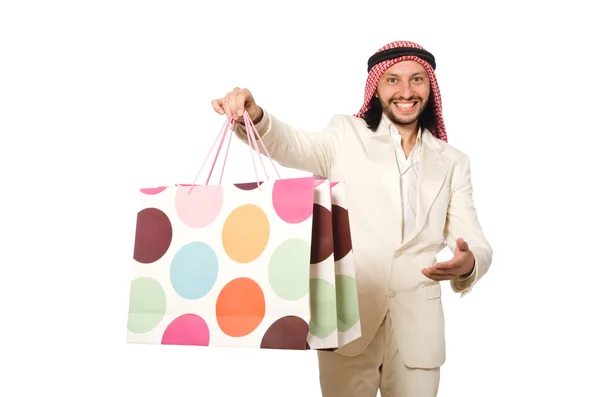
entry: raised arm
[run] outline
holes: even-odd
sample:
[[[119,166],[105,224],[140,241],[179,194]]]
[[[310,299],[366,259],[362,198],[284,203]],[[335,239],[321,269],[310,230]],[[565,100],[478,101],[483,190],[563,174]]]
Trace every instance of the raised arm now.
[[[236,122],[234,130],[239,139],[247,143],[247,138],[243,120],[243,111],[247,111],[272,158],[283,166],[305,171],[324,177],[328,177],[341,146],[340,134],[343,122],[340,117],[334,117],[327,128],[318,132],[305,132],[297,130],[266,112],[256,104],[249,90],[236,88],[221,99],[214,100],[212,104],[217,113],[231,115]],[[264,150],[259,142],[258,147],[263,154]]]

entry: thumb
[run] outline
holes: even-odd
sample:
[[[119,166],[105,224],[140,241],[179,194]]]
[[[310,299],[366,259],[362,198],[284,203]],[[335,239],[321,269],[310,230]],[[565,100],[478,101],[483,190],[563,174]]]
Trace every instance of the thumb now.
[[[457,248],[461,251],[468,251],[469,249],[468,243],[462,238],[458,238],[456,242],[456,244]]]

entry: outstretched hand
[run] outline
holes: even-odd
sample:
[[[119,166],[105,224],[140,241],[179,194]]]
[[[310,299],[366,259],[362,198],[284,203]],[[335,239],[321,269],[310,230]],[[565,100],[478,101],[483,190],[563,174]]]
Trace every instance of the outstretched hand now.
[[[422,269],[422,273],[427,277],[435,281],[452,280],[458,277],[467,276],[473,271],[475,264],[475,258],[473,254],[469,249],[468,243],[461,238],[456,239],[456,248],[454,256],[451,260],[444,262],[440,262],[428,268]]]
[[[243,117],[244,111],[247,111],[252,121],[256,124],[262,117],[263,111],[256,103],[252,94],[248,89],[236,87],[224,97],[219,99],[214,99],[212,102],[213,109],[218,113],[222,115],[227,115],[237,122],[243,122]]]

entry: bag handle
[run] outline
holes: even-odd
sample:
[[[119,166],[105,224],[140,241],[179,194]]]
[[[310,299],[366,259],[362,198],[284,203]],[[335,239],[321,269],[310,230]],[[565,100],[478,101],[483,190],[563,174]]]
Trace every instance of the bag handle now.
[[[275,171],[277,178],[281,179],[281,177],[274,162],[261,137],[258,131],[252,121],[247,111],[244,111],[244,114],[243,114],[247,137],[252,139],[254,145],[254,149],[260,161],[262,166],[265,173],[266,179],[269,180],[267,172],[263,162],[260,150],[257,143],[257,137],[263,149],[265,154],[269,159],[272,166]],[[255,166],[255,175],[258,183],[259,181],[258,174]],[[254,163],[254,157],[251,149],[251,154]]]
[[[223,144],[228,133],[230,133],[219,181],[219,185],[221,184],[227,160],[229,150],[233,134],[233,128],[235,124],[232,117],[228,116],[221,130],[214,141],[197,174],[192,184],[189,194],[190,194],[207,162],[211,152],[215,147],[220,137],[220,142],[205,183],[205,185],[208,185],[215,166],[221,152]],[[254,150],[259,158],[267,180],[270,180],[257,143],[257,137],[264,151],[264,152],[269,159],[279,179],[282,179],[273,161],[247,111],[244,111],[243,117],[245,128],[254,168],[257,186],[260,189],[258,173],[254,156]]]

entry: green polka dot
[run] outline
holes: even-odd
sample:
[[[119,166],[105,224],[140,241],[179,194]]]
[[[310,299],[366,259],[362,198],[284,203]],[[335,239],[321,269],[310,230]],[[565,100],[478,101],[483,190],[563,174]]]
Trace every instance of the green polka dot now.
[[[337,302],[338,331],[345,332],[351,329],[359,320],[359,311],[356,278],[344,275],[338,275],[336,278]]]
[[[335,287],[330,283],[322,279],[310,279],[310,286],[311,300],[310,304],[311,314],[311,320],[309,328],[309,332],[313,335],[319,338],[325,338],[335,331],[337,326],[336,305],[336,294]]]
[[[151,330],[158,325],[165,315],[166,309],[166,296],[164,291],[160,284],[155,280],[151,278],[144,277],[133,280],[131,284],[130,295],[129,313],[127,329],[134,333],[143,333]]]
[[[289,239],[280,244],[275,250],[270,258],[268,271],[269,281],[274,292],[283,299],[290,301],[297,300],[307,295],[309,291],[310,251],[310,244],[304,240],[296,239]]]

